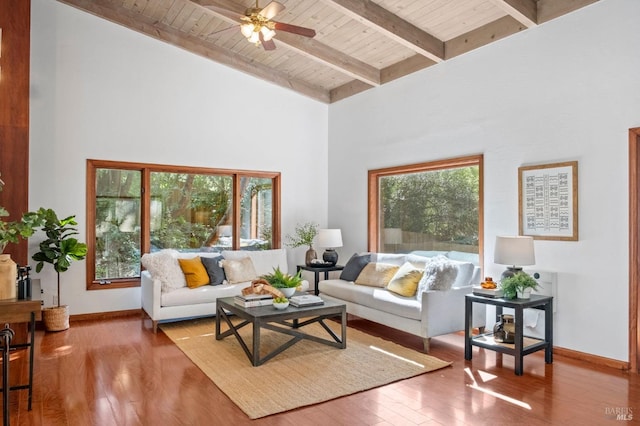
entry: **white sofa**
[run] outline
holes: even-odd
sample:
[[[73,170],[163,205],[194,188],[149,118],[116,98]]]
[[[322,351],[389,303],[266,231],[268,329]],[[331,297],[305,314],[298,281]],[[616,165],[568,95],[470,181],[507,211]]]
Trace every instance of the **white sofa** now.
[[[157,332],[158,323],[205,316],[214,316],[216,311],[216,298],[231,297],[241,294],[242,289],[250,285],[252,281],[230,284],[225,280],[221,285],[206,285],[195,288],[190,288],[180,279],[184,277],[177,258],[192,258],[196,256],[218,258],[221,254],[224,259],[237,260],[247,257],[251,258],[257,276],[273,272],[273,268],[279,267],[284,273],[288,273],[286,249],[275,249],[259,251],[225,251],[221,253],[181,253],[171,250],[166,250],[156,253],[150,256],[163,256],[158,263],[157,258],[154,266],[160,263],[163,269],[155,272],[155,277],[148,269],[141,272],[141,287],[142,309],[151,318],[153,325],[153,331]],[[308,281],[302,281],[301,290],[306,291],[309,285]],[[147,258],[143,257],[143,264],[152,264]]]
[[[444,260],[448,253],[442,252],[420,252],[420,254],[439,255],[435,257],[420,256],[415,254],[399,254],[365,253],[359,256],[370,256],[368,263],[390,264],[400,266],[408,262],[418,269],[426,268],[415,295],[411,297],[400,296],[384,287],[357,284],[343,279],[320,280],[319,287],[320,295],[323,299],[346,303],[348,313],[395,329],[419,336],[423,339],[424,352],[429,352],[429,338],[436,336],[464,330],[465,310],[465,295],[471,293],[473,284],[479,284],[481,271],[479,267],[471,262],[458,261],[448,257]],[[454,279],[449,280],[450,290],[433,290],[424,285],[430,280],[425,275],[437,268],[434,264],[427,266],[435,260],[452,265],[447,267],[457,269]],[[479,305],[473,311],[473,326],[483,329],[486,322],[485,305]],[[345,267],[345,272],[349,266],[349,261]]]

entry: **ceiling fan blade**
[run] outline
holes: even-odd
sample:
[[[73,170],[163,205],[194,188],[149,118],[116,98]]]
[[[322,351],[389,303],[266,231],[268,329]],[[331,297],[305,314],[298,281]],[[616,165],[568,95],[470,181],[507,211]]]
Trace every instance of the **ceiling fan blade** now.
[[[227,9],[216,6],[210,5],[203,6],[219,14],[235,21],[241,22],[242,20],[245,16],[232,11]]]
[[[260,11],[259,15],[260,15],[268,20],[272,19],[275,16],[283,10],[286,9],[284,5],[276,1],[273,1],[268,4]]]
[[[259,38],[263,48],[267,51],[273,50],[277,47],[272,39],[268,40],[265,40],[262,33],[260,31],[259,36]]]
[[[311,29],[290,24],[272,21],[275,29],[300,35],[307,37],[313,38],[316,34],[315,30]]]

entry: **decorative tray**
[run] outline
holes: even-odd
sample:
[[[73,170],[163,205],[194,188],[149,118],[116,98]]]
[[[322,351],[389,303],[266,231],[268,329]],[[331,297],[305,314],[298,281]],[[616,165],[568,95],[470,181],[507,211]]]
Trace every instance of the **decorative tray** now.
[[[329,267],[334,266],[334,264],[329,262],[319,262],[315,263],[310,263],[305,266],[312,267]]]

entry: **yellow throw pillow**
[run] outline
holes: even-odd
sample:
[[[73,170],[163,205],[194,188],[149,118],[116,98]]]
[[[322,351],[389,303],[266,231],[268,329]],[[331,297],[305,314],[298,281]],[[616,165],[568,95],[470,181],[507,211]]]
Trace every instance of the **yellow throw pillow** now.
[[[257,274],[251,258],[250,257],[246,257],[240,260],[235,260],[225,259],[220,262],[224,270],[228,282],[232,284],[252,281],[257,279]]]
[[[188,259],[177,259],[185,276],[188,288],[195,288],[209,284],[210,280],[207,272],[199,256]]]
[[[410,263],[406,262],[400,267],[390,281],[386,288],[392,292],[407,297],[412,297],[416,295],[418,285],[423,275],[424,270],[416,268]]]
[[[384,288],[389,282],[396,272],[400,268],[396,265],[381,263],[368,263],[363,269],[355,280],[355,284]]]

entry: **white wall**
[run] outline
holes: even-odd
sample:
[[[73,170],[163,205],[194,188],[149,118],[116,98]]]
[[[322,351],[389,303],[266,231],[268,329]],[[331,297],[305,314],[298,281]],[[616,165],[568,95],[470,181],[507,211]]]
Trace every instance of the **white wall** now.
[[[554,345],[620,360],[628,360],[628,128],[640,126],[640,28],[637,24],[640,8],[638,0],[603,0],[576,12],[394,82],[332,105],[329,112],[329,226],[342,228],[345,245],[340,251],[342,259],[367,247],[367,170],[371,169],[483,153],[485,161],[485,265],[487,275],[497,276],[505,267],[493,264],[494,236],[518,234],[517,170],[519,166],[573,160],[579,161],[579,242],[535,241],[537,269],[558,272],[558,308],[555,322]]]
[[[30,208],[51,207],[62,215],[76,214],[81,228],[80,238],[85,238],[85,167],[87,158],[96,159],[223,168],[277,171],[282,172],[282,223],[284,235],[292,232],[296,223],[312,220],[322,225],[326,223],[328,106],[171,46],[52,0],[32,0],[31,45]],[[85,291],[85,264],[83,260],[75,264],[62,277],[62,302],[69,305],[73,314],[140,308],[140,289]],[[48,266],[40,275],[44,289],[55,290],[55,274]],[[302,248],[289,253],[290,267],[304,260]],[[32,238],[29,244],[36,245],[39,238]]]

